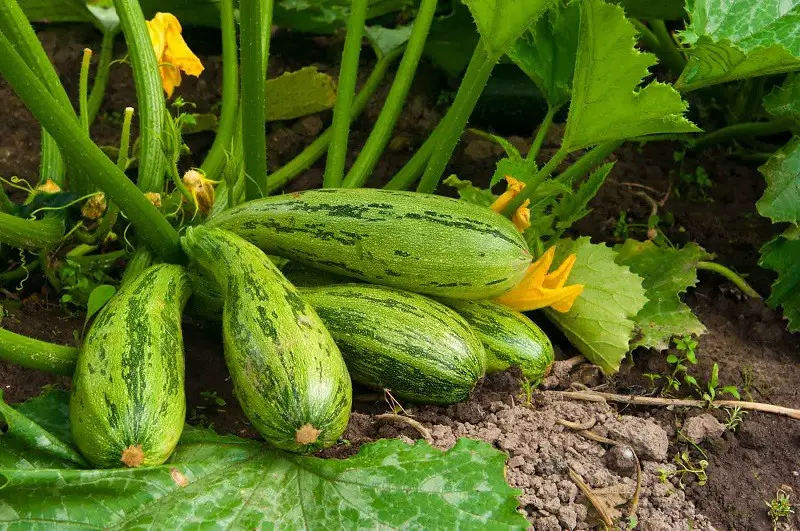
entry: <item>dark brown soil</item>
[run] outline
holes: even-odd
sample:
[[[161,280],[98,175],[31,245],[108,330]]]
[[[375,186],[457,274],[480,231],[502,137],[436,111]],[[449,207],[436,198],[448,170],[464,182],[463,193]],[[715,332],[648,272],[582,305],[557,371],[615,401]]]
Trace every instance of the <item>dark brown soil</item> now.
[[[629,225],[646,224],[651,204],[632,192],[645,191],[657,202],[670,193],[659,213],[662,220],[674,216],[674,222],[659,225],[676,246],[694,240],[717,255],[717,260],[743,274],[761,293],[767,293],[773,275],[757,267],[758,247],[775,232],[769,222],[757,215],[754,205],[765,185],[755,166],[733,160],[721,150],[686,156],[681,171],[673,156],[678,144],[657,143],[621,148],[611,180],[592,202],[593,212],[574,228],[575,233],[592,235],[594,241],[616,242],[614,228],[622,210]],[[706,518],[718,529],[770,529],[765,504],[784,485],[800,493],[799,422],[762,414],[748,414],[739,430],[712,438],[701,445],[711,455],[706,486],[687,480],[683,512],[656,505],[643,507],[643,515],[659,513],[667,528],[641,522],[641,529],[683,529],[690,521],[701,524]],[[714,361],[720,365],[720,382],[743,386],[749,399],[800,408],[800,339],[787,333],[781,318],[761,302],[748,300],[721,278],[701,271],[699,287],[685,298],[709,330],[698,346],[699,365],[691,371],[704,382]],[[413,412],[432,432],[435,445],[447,446],[443,425],[454,435],[476,436],[511,453],[509,480],[527,492],[522,504],[540,528],[568,528],[574,512],[584,529],[586,514],[571,496],[561,499],[562,513],[540,494],[550,492],[547,481],[532,483],[533,476],[552,477],[557,489],[560,469],[548,473],[526,439],[523,459],[514,461],[519,444],[506,443],[517,429],[499,420],[501,409],[532,430],[543,429],[543,440],[561,440],[563,429],[554,430],[547,398],[538,399],[528,414],[513,403],[519,395],[513,378],[494,377],[466,405],[449,408],[416,407]],[[187,356],[187,393],[190,422],[212,425],[221,432],[255,436],[235,400],[221,353],[220,335],[213,325],[186,324],[185,333]],[[375,169],[372,184],[383,184],[406,161],[443,113],[435,103],[446,82],[438,72],[426,66],[422,67],[387,154]],[[36,180],[40,129],[6,84],[0,79],[0,175]],[[21,303],[8,299],[1,302],[9,313],[2,326],[33,337],[71,345],[83,318],[66,316],[35,283],[22,295],[37,297]],[[269,75],[311,64],[335,75],[340,42],[280,33],[274,41]],[[39,33],[71,96],[75,97],[81,51],[86,45],[98,50],[99,38],[90,28],[48,27]],[[188,77],[178,92],[202,112],[213,110],[220,97],[221,61],[210,37],[189,33],[189,42],[200,54],[207,69],[198,81]],[[113,67],[107,98],[91,133],[100,144],[116,145],[119,134],[119,112],[136,102],[128,65],[117,64]],[[330,112],[288,123],[269,123],[270,168],[277,168],[298,153],[330,119]],[[478,183],[487,181],[502,150],[475,135],[466,134],[448,169]],[[0,362],[0,382],[7,401],[16,402],[37,395],[44,385],[68,386],[68,380]],[[666,371],[665,354],[642,351],[609,383],[621,393],[648,393],[653,387],[644,374]],[[376,422],[368,413],[387,412],[382,402],[359,403],[347,435],[354,445],[382,436],[420,437],[411,429]],[[699,411],[619,409],[626,415],[650,416],[671,436],[667,461],[679,450],[692,449],[678,439],[676,429]],[[594,443],[583,446],[573,439],[557,444],[573,466],[599,467],[606,450]],[[385,83],[362,117],[354,124],[349,163],[354,159],[380,109],[388,87]],[[704,191],[679,184],[681,173],[693,172],[702,165],[715,185]],[[292,191],[320,185],[323,165],[318,164],[288,186]],[[612,418],[608,410],[569,404],[562,408],[576,420],[587,412]],[[670,498],[654,479],[658,458],[650,468],[649,493],[653,500]],[[212,135],[197,135],[189,140],[195,154],[201,155],[210,144]],[[610,472],[593,487],[626,480]],[[629,237],[645,238],[645,228],[631,227]],[[554,335],[565,356],[574,355],[571,347]],[[470,417],[475,408],[482,408],[484,416]],[[366,71],[371,59],[364,58],[362,69]],[[488,421],[500,432],[489,433]],[[194,154],[186,164],[200,162]],[[125,48],[118,42],[118,57]],[[511,141],[523,146],[521,137]],[[713,413],[724,422],[725,414]],[[797,513],[792,523],[800,525]]]

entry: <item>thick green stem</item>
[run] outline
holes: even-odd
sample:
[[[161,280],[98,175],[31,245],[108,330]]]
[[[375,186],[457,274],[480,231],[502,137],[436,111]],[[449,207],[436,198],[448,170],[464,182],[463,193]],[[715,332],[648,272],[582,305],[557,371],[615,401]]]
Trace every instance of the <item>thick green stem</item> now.
[[[37,250],[49,247],[60,241],[64,234],[63,222],[54,218],[46,218],[42,220],[26,219],[0,212],[0,243],[14,247],[29,250]]]
[[[643,23],[635,19],[629,18],[628,21],[634,25],[647,49],[656,55],[660,63],[664,65],[672,71],[675,76],[680,76],[685,65],[685,61],[676,48],[674,44],[668,41],[663,42],[654,32]],[[678,58],[674,57],[677,52]],[[668,38],[671,39],[667,34]]]
[[[152,265],[155,261],[153,255],[147,247],[138,247],[133,253],[128,261],[128,263],[121,280],[122,285],[135,278],[140,273]]]
[[[265,46],[264,38],[269,39],[270,25],[262,26],[263,15],[266,10],[272,11],[272,0],[240,0],[240,9],[242,79],[242,130],[244,169],[246,181],[246,197],[249,201],[266,195],[267,185],[267,167],[265,117],[265,71],[268,55],[268,42]]]
[[[73,118],[76,118],[69,99],[57,74],[21,8],[15,0],[3,0],[0,4],[0,30],[13,45],[28,66],[65,108],[73,111]],[[40,166],[40,181],[52,180],[62,188],[66,185],[66,175],[65,166],[55,141],[42,127],[42,144]]]
[[[323,188],[337,187],[341,186],[343,180],[352,110],[358,71],[359,58],[361,49],[363,31],[368,4],[368,0],[352,0],[351,5],[343,54],[338,81],[336,100],[331,128],[332,134],[323,181]]]
[[[691,144],[693,149],[702,149],[737,138],[745,137],[766,136],[788,131],[796,122],[791,118],[784,118],[766,122],[755,122],[734,124],[700,136],[695,138]]]
[[[104,98],[110,71],[110,65],[113,58],[113,50],[114,40],[118,30],[105,30],[103,34],[100,53],[96,72],[91,92],[89,96],[88,109],[89,124],[93,122],[100,108]]]
[[[239,103],[239,82],[237,42],[234,13],[233,0],[220,0],[220,11],[222,34],[223,73],[222,102],[222,108],[216,136],[214,142],[201,166],[203,171],[208,179],[217,180],[225,165],[227,154],[231,148],[232,139],[237,126],[237,111]]]
[[[130,134],[131,124],[134,111],[133,107],[126,107],[124,114],[121,138],[117,162],[117,167],[124,172],[127,167],[129,156]],[[114,203],[110,203],[108,209],[99,226],[96,232],[95,239],[102,242],[110,232],[115,224],[119,214],[119,207]]]
[[[117,203],[136,229],[139,235],[169,263],[182,263],[186,260],[180,248],[178,234],[161,214],[144,196],[119,168],[91,141],[68,111],[51,95],[41,81],[37,79],[4,35],[0,32],[0,72],[20,97],[34,116],[56,140],[61,148],[70,154],[70,161],[86,173],[111,201]]]
[[[415,154],[406,163],[403,167],[384,187],[384,189],[395,190],[408,190],[423,173],[432,154],[437,141],[437,136],[441,131],[445,129],[446,122],[451,116],[449,111],[421,146],[417,150]]]
[[[525,200],[530,199],[535,193],[538,186],[554,172],[570,152],[562,148],[555,153],[542,169],[533,176],[526,184],[525,188],[515,197],[511,201],[501,213],[510,218],[518,208],[523,204]]]
[[[81,126],[86,134],[89,135],[89,126],[90,122],[89,118],[88,101],[88,88],[89,68],[92,56],[92,50],[86,47],[83,52],[83,56],[81,66],[79,80],[79,115]]]
[[[132,65],[138,105],[140,138],[140,152],[137,184],[140,190],[147,192],[159,192],[163,191],[166,160],[163,151],[162,142],[165,126],[166,107],[158,64],[142,10],[137,0],[114,0],[114,6],[119,17],[128,48],[129,57]]]
[[[343,186],[349,188],[361,187],[367,181],[390,139],[393,130],[402,109],[423,51],[432,20],[437,6],[437,0],[422,0],[403,58],[399,66],[393,83],[377,121],[364,147],[343,182]]]
[[[714,262],[704,261],[700,261],[697,265],[697,269],[711,271],[721,275],[732,283],[741,291],[746,295],[752,298],[762,299],[761,297],[742,277],[723,265]]]
[[[436,189],[443,173],[483,90],[491,75],[493,69],[497,61],[497,57],[490,57],[487,52],[485,44],[481,38],[478,42],[454,101],[449,115],[454,112],[445,122],[443,129],[437,134],[436,141],[432,154],[424,173],[416,191],[427,193],[433,193]]]
[[[685,58],[677,47],[675,41],[667,29],[664,21],[660,19],[651,19],[649,22],[653,33],[658,40],[660,47],[655,51],[662,62],[671,69],[676,76],[680,76],[685,67],[687,62]]]
[[[58,345],[26,337],[0,328],[0,359],[20,366],[62,375],[73,375],[79,349],[74,347]]]
[[[610,141],[596,146],[582,156],[562,173],[556,178],[559,182],[567,186],[572,187],[577,180],[588,174],[592,169],[598,165],[619,147],[624,142],[620,141]]]
[[[268,187],[268,194],[279,189],[298,175],[312,166],[326,151],[332,136],[332,129],[329,128],[292,160],[271,175]],[[354,100],[351,115],[351,122],[359,116],[379,86],[389,68],[403,52],[402,48],[391,52],[378,60],[368,78]]]
[[[549,130],[553,122],[554,116],[558,112],[558,108],[548,107],[548,110],[536,134],[526,158],[530,161],[535,161],[540,151]]]

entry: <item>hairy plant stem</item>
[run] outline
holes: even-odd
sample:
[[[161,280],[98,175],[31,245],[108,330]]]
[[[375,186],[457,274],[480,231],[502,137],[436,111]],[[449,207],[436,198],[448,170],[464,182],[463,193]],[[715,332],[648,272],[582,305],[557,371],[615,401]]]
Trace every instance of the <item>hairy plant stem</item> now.
[[[113,56],[113,50],[114,40],[119,30],[115,29],[113,30],[104,30],[102,39],[101,46],[97,68],[88,103],[88,115],[90,124],[93,122],[99,110],[104,98],[110,71],[110,66]]]
[[[687,63],[686,59],[678,48],[675,41],[666,27],[664,20],[658,19],[650,19],[649,22],[653,33],[660,44],[660,53],[656,53],[661,61],[670,68],[676,77],[680,75],[684,69]]]
[[[745,279],[730,269],[718,263],[707,261],[699,261],[697,264],[697,269],[715,272],[728,280],[747,296],[752,298],[761,299],[761,297],[745,280]]]
[[[326,151],[333,134],[333,129],[329,128],[292,160],[271,175],[267,190],[270,193],[282,187],[298,175],[312,166]],[[382,57],[378,60],[368,78],[354,100],[351,112],[351,122],[359,116],[377,89],[389,68],[403,52],[403,48],[399,48]]]
[[[244,164],[246,199],[252,200],[266,195],[268,181],[267,174],[265,98],[266,66],[268,58],[272,5],[272,0],[240,0],[241,66],[242,85],[241,90],[243,154]],[[267,17],[267,25],[262,25],[263,17]]]
[[[83,56],[81,66],[79,80],[79,117],[81,126],[86,134],[89,135],[89,127],[88,94],[89,90],[88,88],[89,68],[92,56],[92,50],[86,47],[83,52]]]
[[[16,51],[47,89],[64,107],[72,112],[72,118],[77,119],[68,96],[57,74],[39,41],[36,34],[16,0],[3,0],[0,4],[0,30],[13,45]],[[42,128],[42,141],[40,167],[40,181],[52,180],[62,188],[66,187],[66,168],[55,140]]]
[[[127,167],[129,156],[130,132],[132,119],[134,111],[133,107],[126,107],[124,114],[121,138],[117,162],[116,164],[119,169],[124,172]],[[100,224],[95,234],[95,241],[103,241],[111,231],[119,215],[119,208],[116,203],[110,202],[107,211]]]
[[[329,146],[326,167],[323,180],[323,188],[340,187],[343,180],[355,87],[357,79],[359,58],[361,49],[364,24],[369,0],[352,0],[351,5],[343,54],[338,81],[336,100],[331,128],[332,136]]]
[[[12,247],[29,250],[38,250],[52,246],[59,242],[64,233],[63,222],[55,218],[47,218],[40,220],[26,219],[0,212],[0,244],[8,245]]]
[[[436,138],[432,153],[416,191],[426,193],[433,193],[436,189],[443,173],[482,92],[491,75],[498,58],[489,56],[482,38],[477,44],[451,108],[441,130],[436,133]]]
[[[789,130],[795,124],[795,120],[791,118],[780,118],[771,121],[763,122],[753,122],[734,124],[700,136],[695,138],[691,143],[692,149],[703,149],[716,144],[719,144],[732,139],[744,137],[766,136],[780,133]]]
[[[119,17],[124,34],[132,67],[138,105],[140,138],[140,152],[137,184],[140,190],[147,192],[159,192],[163,191],[166,160],[163,152],[162,137],[164,133],[166,108],[158,61],[155,55],[143,13],[138,0],[114,0],[114,6]]]
[[[535,161],[540,151],[546,136],[553,122],[554,117],[559,109],[548,106],[548,110],[543,120],[538,129],[529,151],[526,157],[527,160],[531,161]]]
[[[394,81],[376,123],[359,155],[342,183],[344,187],[349,188],[361,187],[365,184],[382,154],[390,138],[400,114],[415,74],[437,6],[437,0],[422,0],[402,59],[395,76]]]
[[[4,329],[0,328],[0,359],[23,367],[36,369],[60,375],[72,375],[78,355],[78,348],[54,344],[26,337]]]
[[[562,147],[548,161],[543,168],[538,171],[526,184],[525,188],[515,197],[511,201],[501,213],[510,218],[516,210],[527,200],[532,198],[540,184],[550,176],[554,172],[570,152]]]
[[[119,168],[90,140],[70,113],[50,94],[45,86],[30,70],[3,33],[0,33],[0,72],[36,118],[56,140],[61,148],[70,153],[70,160],[92,180],[94,185],[100,188],[110,200],[117,203],[136,229],[138,233],[166,262],[183,263],[186,259],[180,248],[178,234],[161,214],[144,196]]]
[[[232,139],[238,124],[237,119],[237,111],[239,104],[239,80],[237,43],[233,0],[220,0],[220,11],[222,34],[223,73],[222,106],[218,129],[213,143],[201,167],[207,178],[216,181],[225,166],[227,155],[231,148]]]

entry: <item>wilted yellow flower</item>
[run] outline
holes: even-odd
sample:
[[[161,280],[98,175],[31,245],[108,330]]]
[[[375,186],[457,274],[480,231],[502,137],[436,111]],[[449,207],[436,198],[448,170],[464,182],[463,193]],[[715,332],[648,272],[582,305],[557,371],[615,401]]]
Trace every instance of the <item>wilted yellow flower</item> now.
[[[154,192],[148,192],[144,194],[147,199],[157,208],[161,208],[162,204],[162,198],[160,193]]]
[[[182,181],[194,199],[195,203],[195,208],[200,210],[203,214],[207,214],[213,206],[215,199],[215,190],[214,186],[217,182],[206,178],[204,174],[195,170],[189,170],[183,176]]]
[[[162,81],[162,86],[168,97],[171,97],[175,87],[179,86],[181,82],[181,71],[196,77],[205,69],[200,61],[188,47],[181,34],[182,28],[178,20],[174,15],[167,13],[157,13],[152,20],[146,22],[151,40],[159,66],[159,70]]]
[[[47,181],[36,188],[38,191],[51,194],[61,192],[60,186],[50,179],[47,179]]]
[[[519,194],[526,184],[510,176],[505,176],[507,183],[507,190],[489,207],[496,212],[502,212],[515,196]],[[520,232],[524,232],[530,225],[530,212],[529,208],[530,200],[526,200],[517,210],[512,217],[512,221],[516,227]]]
[[[564,286],[576,259],[576,254],[569,255],[555,271],[548,273],[553,261],[555,253],[555,246],[548,249],[540,259],[531,264],[522,280],[514,288],[495,300],[499,303],[518,311],[529,311],[549,306],[558,312],[565,313],[570,310],[574,302],[584,289],[582,284]]]
[[[83,217],[90,220],[96,220],[100,218],[107,209],[107,202],[103,193],[98,193],[91,196],[84,204],[81,211]]]

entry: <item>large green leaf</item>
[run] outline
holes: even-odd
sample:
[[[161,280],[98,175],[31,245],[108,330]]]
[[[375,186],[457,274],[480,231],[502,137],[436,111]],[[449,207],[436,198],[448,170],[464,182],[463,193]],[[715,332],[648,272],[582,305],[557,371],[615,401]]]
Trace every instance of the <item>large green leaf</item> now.
[[[631,344],[631,348],[639,347],[654,348],[661,350],[668,348],[672,337],[677,336],[705,333],[705,328],[688,306],[681,302],[679,295],[697,283],[697,262],[711,258],[704,250],[692,242],[681,249],[658,247],[652,241],[642,242],[628,239],[624,244],[614,247],[618,254],[616,262],[629,267],[631,271],[644,279],[643,286],[646,290],[648,301],[636,317],[636,335]]]
[[[506,53],[534,82],[545,97],[550,107],[556,109],[561,107],[569,101],[574,70],[580,23],[580,8],[577,2],[563,5],[559,2],[526,31]]]
[[[789,74],[782,85],[776,86],[764,99],[764,107],[771,115],[777,118],[792,118],[800,123],[800,75],[794,74]]]
[[[479,38],[478,34],[475,30],[475,25],[468,9],[460,2],[456,2],[452,13],[444,16],[436,17],[433,21],[425,45],[424,54],[432,63],[452,77],[457,77],[463,73],[469,62]]]
[[[22,460],[15,463],[0,462],[0,527],[49,530],[58,527],[113,528],[157,527],[162,529],[205,528],[354,529],[371,528],[443,529],[456,527],[480,529],[526,529],[529,523],[516,509],[518,492],[508,486],[504,479],[505,454],[482,442],[462,438],[446,453],[419,442],[410,446],[398,440],[385,440],[363,446],[355,456],[345,460],[306,457],[274,451],[257,442],[188,427],[167,465],[137,469],[81,470],[68,468],[67,461],[47,463],[47,468],[26,466],[30,455],[50,451],[52,434],[42,438],[48,424],[61,429],[66,422],[65,394],[36,399],[49,405],[62,404],[41,417],[38,437],[23,435],[20,421],[9,422],[9,431],[0,438],[0,449],[25,439],[29,447],[15,447]],[[42,402],[31,409],[26,403],[16,411],[33,410],[43,413]]]
[[[793,332],[800,332],[800,228],[792,227],[783,234],[767,244],[761,250],[761,258],[759,264],[778,273],[778,278],[772,286],[772,292],[767,301],[770,307],[775,308],[781,305],[785,317],[788,321],[788,329]]]
[[[81,0],[16,0],[30,21],[42,22],[94,22],[94,17],[87,7],[87,3]]]
[[[756,206],[761,215],[769,218],[774,222],[791,222],[797,224],[800,220],[800,137],[796,136],[774,154],[760,169],[767,182],[767,188]]]
[[[635,30],[619,6],[606,4],[600,0],[582,0],[581,5],[581,18],[579,42],[572,88],[572,100],[562,147],[571,151],[603,142],[612,141],[658,133],[696,132],[700,130],[683,116],[687,106],[676,91],[668,85],[655,81],[642,88],[637,88],[656,60],[652,54],[638,52],[634,47],[637,39]]]
[[[336,82],[331,76],[320,72],[312,65],[293,72],[288,72],[266,82],[266,121],[288,120],[330,109],[335,105],[336,95]]]
[[[587,236],[576,240],[560,240],[557,244],[555,263],[560,263],[570,254],[576,254],[576,260],[567,284],[584,284],[584,290],[568,313],[560,313],[550,309],[545,310],[547,317],[558,326],[576,348],[588,359],[608,374],[616,372],[629,349],[629,343],[634,333],[635,323],[634,319],[648,301],[642,283],[642,278],[631,272],[628,267],[616,263],[617,253],[603,244],[592,244]]]
[[[556,0],[464,0],[473,16],[490,58],[498,59],[503,56],[514,43],[539,17]]]
[[[734,80],[796,70],[800,67],[800,0],[688,0],[687,5],[691,23],[682,34],[684,41],[690,45],[688,63],[676,85],[685,91]]]

